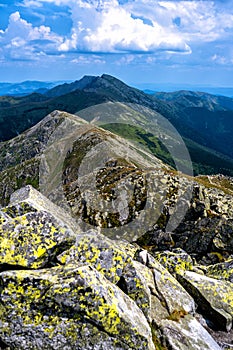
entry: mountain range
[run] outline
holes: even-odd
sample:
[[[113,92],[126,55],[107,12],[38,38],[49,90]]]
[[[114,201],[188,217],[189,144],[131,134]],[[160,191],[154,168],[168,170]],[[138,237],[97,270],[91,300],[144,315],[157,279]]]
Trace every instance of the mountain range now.
[[[124,126],[120,126],[119,121],[116,126],[114,124],[104,126],[119,134],[147,145],[153,153],[171,165],[171,158],[168,151],[162,150],[153,134],[144,129],[150,125],[159,115],[169,121],[183,138],[191,157],[195,174],[214,174],[221,173],[227,175],[233,175],[233,141],[232,137],[233,127],[233,99],[226,97],[197,92],[185,91],[180,91],[173,93],[156,93],[152,95],[136,89],[109,75],[105,74],[101,76],[85,76],[80,80],[70,83],[65,83],[46,90],[41,93],[36,92],[28,95],[19,97],[7,96],[0,97],[0,141],[4,142],[18,135],[37,123],[54,110],[60,110],[79,115],[82,110],[105,103],[120,103],[122,108],[131,109],[131,117],[134,110],[138,109],[139,113],[132,129],[130,116],[127,123],[127,114],[124,110]],[[149,115],[147,109],[151,110],[153,115]]]
[[[199,91],[214,95],[218,95],[222,96],[233,97],[233,87],[210,86],[206,85],[196,85],[185,83],[181,84],[177,83],[140,83],[136,85],[136,87],[150,94],[153,94],[157,92],[173,92],[183,90],[195,92],[195,91]]]
[[[54,81],[49,82],[37,81],[23,81],[25,82],[13,83],[8,83],[0,82],[0,96],[8,95],[11,96],[21,96],[35,92],[43,93],[57,85],[64,83],[64,81],[60,81],[52,82]]]

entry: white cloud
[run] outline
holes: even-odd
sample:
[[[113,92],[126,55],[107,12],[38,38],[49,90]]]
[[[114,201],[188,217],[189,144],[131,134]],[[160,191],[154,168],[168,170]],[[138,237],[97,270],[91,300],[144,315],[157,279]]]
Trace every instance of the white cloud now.
[[[120,5],[118,0],[40,0],[39,3],[53,3],[57,5],[66,5],[70,7],[72,15],[73,27],[70,35],[66,37],[58,49],[65,52],[70,51],[103,52],[119,52],[124,53],[137,52],[141,53],[154,52],[161,50],[166,50],[172,52],[184,52],[191,53],[192,44],[198,42],[211,42],[228,35],[229,29],[233,29],[233,14],[229,12],[229,7],[224,11],[224,4],[218,6],[216,1],[166,1],[144,0],[131,0]]]
[[[9,20],[8,26],[6,30],[0,32],[0,40],[1,50],[8,59],[37,59],[37,57],[41,55],[45,55],[46,50],[57,50],[57,47],[62,43],[62,38],[56,34],[51,32],[50,27],[45,26],[33,27],[32,24],[21,18],[20,14],[18,11],[11,14]]]
[[[231,56],[230,54],[226,56],[225,56],[218,54],[214,54],[211,58],[211,59],[213,62],[219,64],[217,65],[228,66],[232,66],[233,62],[233,55]]]
[[[178,29],[183,33],[183,37],[190,42],[204,41],[209,42],[213,41],[227,34],[227,29],[233,28],[233,14],[229,13],[229,11],[224,9],[217,6],[217,1],[180,1],[176,2],[172,1],[160,1],[159,3],[162,9],[163,13],[163,17],[167,17],[167,20],[174,23],[175,17],[180,19],[180,24]]]
[[[95,64],[104,64],[107,62],[99,56],[93,55],[79,55],[79,56],[72,60],[71,59],[71,63],[78,64],[78,65]]]
[[[157,54],[166,59],[165,52],[171,55],[175,53],[181,53],[192,54],[192,49],[205,43],[228,38],[232,34],[233,24],[233,15],[230,7],[224,8],[224,4],[219,4],[215,1],[180,1],[132,0],[119,4],[118,0],[24,0],[23,5],[35,10],[40,7],[46,9],[46,4],[69,7],[72,21],[72,30],[63,37],[52,32],[49,26],[40,26],[36,27],[21,18],[19,12],[12,14],[6,31],[0,33],[0,44],[6,47],[9,55],[15,53],[16,48],[22,52],[36,52],[57,54],[73,52],[79,54],[81,58],[83,53],[114,53],[137,54]],[[153,58],[146,58],[148,63],[153,62]]]
[[[79,0],[77,3],[69,2],[72,9],[73,29],[70,37],[66,39],[60,47],[60,51],[67,51],[76,49],[91,52],[139,52],[143,53],[152,52],[159,50],[182,51],[190,51],[188,44],[183,40],[182,36],[176,31],[172,31],[154,22],[152,26],[144,23],[142,19],[138,18],[133,18],[131,13],[126,6],[120,6],[116,0],[108,1],[97,1],[87,2]]]
[[[140,18],[134,18],[132,9],[130,4],[120,5],[117,0],[35,0],[33,3],[37,2],[38,6],[44,3],[48,3],[56,5],[64,5],[69,6],[72,14],[73,26],[71,33],[64,40],[58,49],[62,52],[72,51],[99,52],[139,52],[143,53],[152,52],[159,50],[181,51],[191,52],[188,44],[178,30],[164,26],[155,21],[150,25],[146,23]],[[24,0],[24,4],[28,6],[32,5],[32,0]],[[155,0],[152,5],[152,8],[159,6]]]
[[[21,6],[29,7],[40,8],[43,6],[42,3],[36,0],[24,0],[23,6],[21,3]]]
[[[129,55],[124,55],[124,56],[117,60],[116,60],[115,64],[120,65],[128,65],[132,64],[135,60],[136,59],[136,55],[128,54]]]

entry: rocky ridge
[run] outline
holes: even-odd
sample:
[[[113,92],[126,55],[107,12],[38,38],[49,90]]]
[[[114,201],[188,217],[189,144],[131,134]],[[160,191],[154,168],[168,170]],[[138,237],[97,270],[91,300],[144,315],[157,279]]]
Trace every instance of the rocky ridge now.
[[[223,185],[223,179],[215,186],[213,177],[211,185],[205,186],[206,179],[197,179],[182,175],[152,156],[147,152],[111,133],[72,115],[56,111],[30,130],[7,143],[1,144],[1,178],[6,180],[1,182],[0,234],[0,302],[0,345],[2,349],[78,349],[82,350],[113,349],[157,349],[212,350],[233,348],[232,326],[233,312],[232,274],[233,259],[232,220],[232,196]],[[68,136],[74,135],[71,144],[63,148],[66,137],[59,127],[68,120]],[[28,172],[27,164],[32,164],[32,173]],[[21,182],[17,172],[20,167],[22,173]],[[48,176],[52,169],[52,175],[60,173],[60,177]],[[38,190],[26,184],[31,182]],[[51,144],[51,134],[55,136]],[[62,161],[62,168],[57,159]],[[95,188],[90,187],[95,181]],[[44,181],[39,181],[41,175]]]

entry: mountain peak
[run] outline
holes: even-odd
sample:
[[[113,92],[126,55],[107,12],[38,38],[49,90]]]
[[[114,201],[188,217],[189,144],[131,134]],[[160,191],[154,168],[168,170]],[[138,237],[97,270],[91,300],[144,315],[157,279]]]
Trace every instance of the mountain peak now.
[[[77,80],[72,83],[65,83],[61,85],[59,85],[49,90],[46,94],[46,96],[51,97],[55,97],[60,96],[65,94],[70,93],[76,90],[82,90],[92,83],[95,79],[96,81],[96,76],[93,76],[85,75],[79,80]]]

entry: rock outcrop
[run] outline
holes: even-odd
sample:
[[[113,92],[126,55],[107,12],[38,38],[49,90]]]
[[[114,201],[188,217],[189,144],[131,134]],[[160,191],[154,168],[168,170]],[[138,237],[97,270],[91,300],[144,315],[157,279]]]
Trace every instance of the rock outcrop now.
[[[2,349],[78,349],[83,350],[106,349],[149,349],[220,350],[221,346],[214,339],[214,333],[210,334],[208,327],[199,323],[200,313],[217,329],[224,329],[227,336],[232,328],[232,286],[230,282],[204,275],[204,270],[183,251],[178,251],[167,256],[170,265],[165,268],[161,263],[165,262],[166,251],[162,256],[153,256],[137,244],[122,240],[112,240],[104,236],[94,229],[83,233],[79,226],[75,224],[70,216],[30,186],[28,186],[13,194],[10,205],[1,209],[1,271],[0,319],[1,323],[0,336]],[[214,274],[214,267],[206,269],[206,274]],[[222,274],[218,265],[218,276]],[[185,262],[178,267],[180,260]]]

